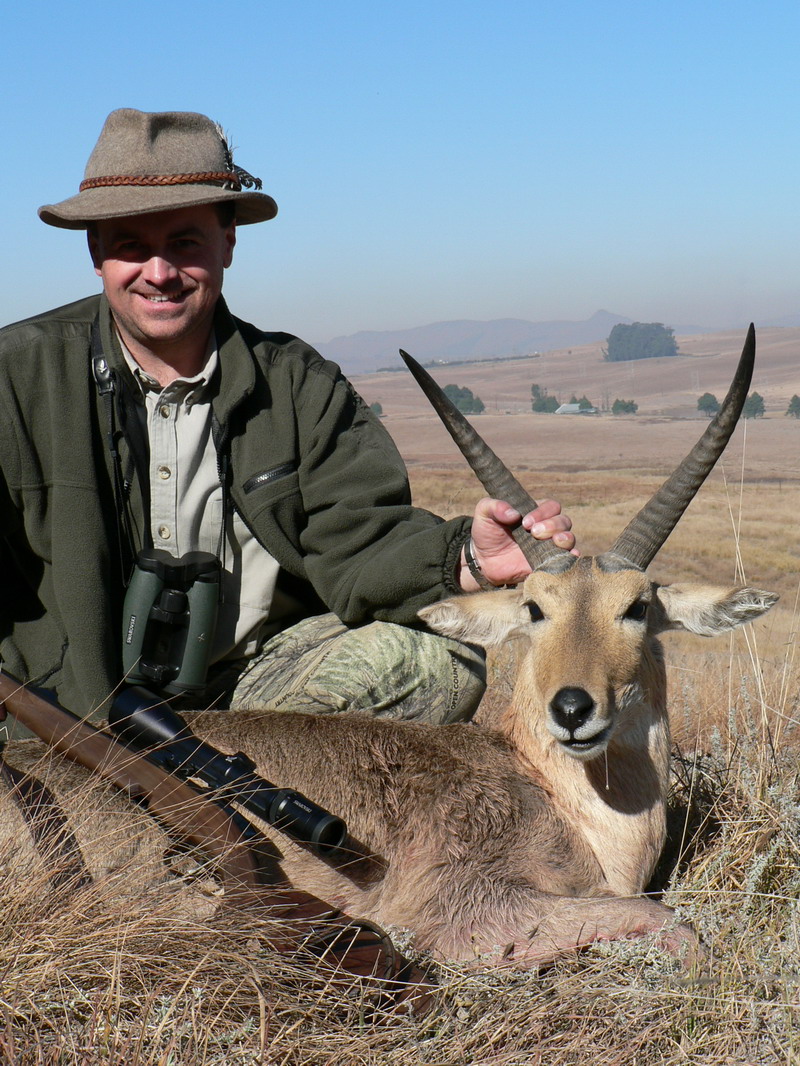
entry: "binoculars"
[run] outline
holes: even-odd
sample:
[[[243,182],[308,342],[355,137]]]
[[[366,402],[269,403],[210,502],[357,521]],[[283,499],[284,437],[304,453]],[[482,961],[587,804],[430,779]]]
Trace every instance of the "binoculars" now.
[[[210,660],[216,627],[220,588],[221,561],[211,553],[197,551],[188,553],[177,559],[162,549],[146,549],[139,553],[125,599],[123,615],[123,665],[127,681],[136,684],[150,684],[172,695],[195,692],[203,689]]]

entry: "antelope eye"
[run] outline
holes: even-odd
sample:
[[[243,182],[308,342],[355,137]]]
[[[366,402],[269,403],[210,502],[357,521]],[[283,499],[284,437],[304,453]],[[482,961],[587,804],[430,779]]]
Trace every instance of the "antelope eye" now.
[[[538,622],[544,619],[543,613],[539,606],[534,602],[526,604],[530,617],[531,622]]]
[[[624,618],[636,621],[644,621],[647,615],[648,606],[647,602],[641,600],[637,600],[629,606],[625,613]]]

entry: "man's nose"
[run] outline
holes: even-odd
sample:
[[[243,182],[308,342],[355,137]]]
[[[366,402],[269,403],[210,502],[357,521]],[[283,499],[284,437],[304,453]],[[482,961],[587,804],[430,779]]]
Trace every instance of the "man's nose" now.
[[[175,265],[162,256],[158,256],[154,255],[144,264],[143,273],[147,281],[155,285],[162,285],[175,279],[178,275],[178,271]]]

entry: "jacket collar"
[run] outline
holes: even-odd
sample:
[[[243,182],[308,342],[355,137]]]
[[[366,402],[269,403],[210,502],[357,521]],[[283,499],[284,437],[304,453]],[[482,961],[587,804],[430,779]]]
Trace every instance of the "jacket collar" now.
[[[225,425],[232,411],[252,393],[255,387],[256,375],[254,358],[224,300],[221,296],[215,312],[214,327],[219,357],[218,391],[212,402],[215,415],[219,422]]]

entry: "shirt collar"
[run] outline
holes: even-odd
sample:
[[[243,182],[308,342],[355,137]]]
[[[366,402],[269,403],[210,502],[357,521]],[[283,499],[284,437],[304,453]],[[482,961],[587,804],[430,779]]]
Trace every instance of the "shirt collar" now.
[[[174,397],[182,397],[196,402],[202,399],[219,365],[219,358],[215,335],[213,330],[209,338],[205,362],[201,372],[191,377],[179,377],[167,386],[162,386],[143,370],[127,348],[119,333],[115,331],[116,338],[121,348],[124,359],[144,397],[149,392],[163,393],[167,391]]]

